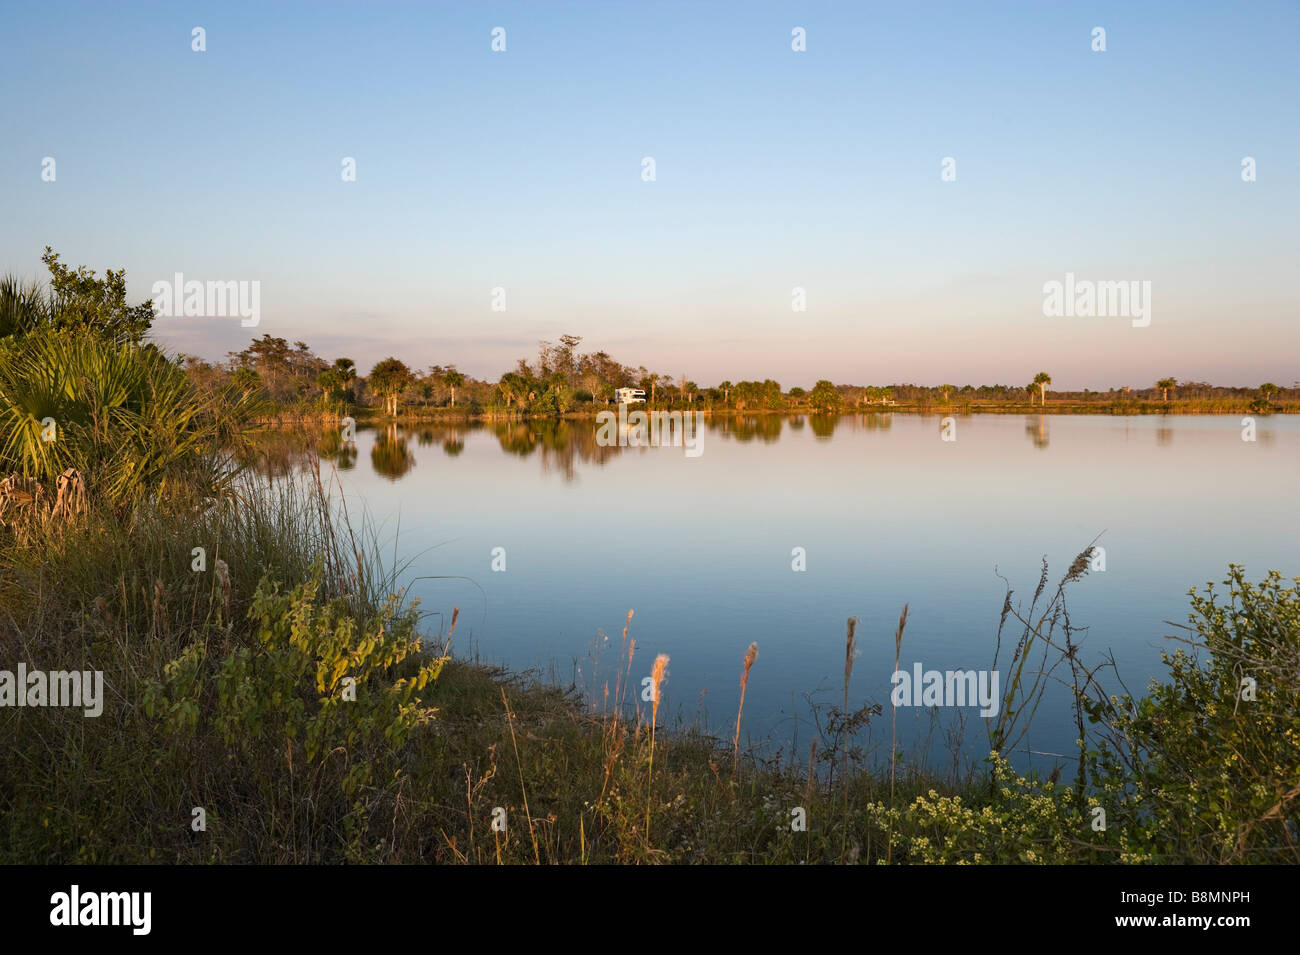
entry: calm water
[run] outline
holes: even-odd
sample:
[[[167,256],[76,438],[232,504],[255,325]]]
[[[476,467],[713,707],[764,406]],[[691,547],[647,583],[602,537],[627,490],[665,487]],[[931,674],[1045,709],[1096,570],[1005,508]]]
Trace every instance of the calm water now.
[[[688,458],[682,448],[597,447],[593,422],[363,431],[340,478],[351,499],[361,499],[416,575],[462,578],[420,580],[414,587],[425,611],[461,610],[456,646],[516,669],[532,667],[592,686],[592,648],[603,630],[616,657],[628,608],[634,608],[635,677],[645,676],[656,653],[672,657],[664,701],[670,719],[701,720],[726,734],[735,714],[742,657],[751,640],[760,646],[746,700],[745,730],[766,752],[806,750],[812,736],[808,699],[840,700],[846,617],[861,619],[851,702],[885,704],[872,736],[887,752],[894,627],[904,601],[911,613],[902,648],[902,668],[989,669],[1006,576],[1018,598],[1031,596],[1046,555],[1054,584],[1075,556],[1100,534],[1107,567],[1072,586],[1069,609],[1075,625],[1086,625],[1084,659],[1113,650],[1127,684],[1137,690],[1160,671],[1161,638],[1187,619],[1187,589],[1223,579],[1228,562],[1242,563],[1253,580],[1272,568],[1296,577],[1300,515],[1291,503],[1300,457],[1300,422],[1288,417],[1259,418],[1258,441],[1242,441],[1240,417],[977,416],[956,419],[956,441],[941,441],[939,418],[896,414],[819,419],[774,417],[720,421],[702,429],[702,455]],[[940,753],[956,712],[966,717],[967,754],[987,752],[984,724],[974,709],[944,710],[934,731],[924,710],[899,709],[900,734],[914,752]],[[1038,750],[1068,754],[1075,735],[1062,696],[1039,713],[1029,742]],[[806,571],[791,570],[795,547],[806,551]],[[493,548],[504,548],[505,572],[492,571]]]

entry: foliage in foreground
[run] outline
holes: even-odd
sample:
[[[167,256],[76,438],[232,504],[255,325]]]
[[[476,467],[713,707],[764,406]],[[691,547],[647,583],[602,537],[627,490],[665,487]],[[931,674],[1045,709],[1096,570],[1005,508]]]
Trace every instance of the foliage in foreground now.
[[[0,471],[30,478],[51,492],[54,480],[68,467],[82,473],[90,495],[116,507],[137,503],[147,497],[168,498],[173,502],[210,496],[228,487],[236,472],[224,451],[233,446],[254,409],[243,392],[231,389],[213,397],[198,393],[183,370],[152,346],[114,342],[82,332],[65,331],[27,337],[0,349]]]
[[[1089,754],[1090,767],[1125,834],[1122,846],[1124,861],[1300,862],[1300,578],[1287,588],[1276,570],[1258,585],[1247,581],[1242,566],[1230,565],[1223,594],[1207,583],[1203,593],[1190,592],[1192,607],[1185,647],[1162,655],[1171,675],[1167,682],[1153,682],[1149,695],[1136,700],[1127,694],[1092,701],[1088,714],[1103,730],[1101,745]]]

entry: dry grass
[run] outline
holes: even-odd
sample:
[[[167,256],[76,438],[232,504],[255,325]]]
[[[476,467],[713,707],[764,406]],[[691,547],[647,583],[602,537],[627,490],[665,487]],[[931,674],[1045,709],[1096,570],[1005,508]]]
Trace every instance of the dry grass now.
[[[733,776],[739,760],[739,744],[742,718],[745,696],[748,684],[750,670],[757,658],[758,650],[756,643],[751,643],[744,657],[743,671],[740,682],[740,696],[736,722],[733,746]]]

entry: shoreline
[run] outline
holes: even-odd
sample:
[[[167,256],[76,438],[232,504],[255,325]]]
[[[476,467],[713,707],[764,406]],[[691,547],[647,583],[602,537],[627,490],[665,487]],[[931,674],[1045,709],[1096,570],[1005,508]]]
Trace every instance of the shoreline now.
[[[996,415],[1141,417],[1206,417],[1236,415],[1263,417],[1300,414],[1300,404],[1276,406],[1266,411],[1244,407],[1215,408],[1137,405],[1122,408],[1111,405],[1065,405],[1046,408],[1024,405],[938,406],[909,403],[882,408],[856,408],[827,413],[804,408],[773,409],[769,408],[741,409],[694,408],[668,405],[637,405],[638,410],[685,413],[695,412],[707,418],[729,418],[818,416],[824,417],[877,416],[892,414],[913,415],[921,417]],[[349,413],[361,426],[414,421],[485,422],[516,421],[595,421],[599,412],[616,410],[617,404],[553,415],[480,408],[421,407],[401,409],[395,417],[386,415],[374,407],[353,408]],[[322,412],[314,415],[291,414],[270,414],[260,419],[261,423],[273,422],[280,425],[338,422],[348,415],[334,412]]]

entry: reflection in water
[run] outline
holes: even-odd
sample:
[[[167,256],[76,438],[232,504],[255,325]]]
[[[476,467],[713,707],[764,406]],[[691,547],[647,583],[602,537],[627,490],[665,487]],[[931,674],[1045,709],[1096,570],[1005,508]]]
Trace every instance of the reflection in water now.
[[[521,456],[527,456],[533,453],[537,446],[538,442],[537,432],[524,421],[493,423],[492,428],[503,451]]]
[[[1039,415],[1025,416],[1025,434],[1029,436],[1035,448],[1044,449],[1049,446],[1049,434],[1047,424],[1047,415]]]
[[[544,473],[558,473],[567,481],[575,480],[581,465],[601,466],[617,455],[648,450],[634,446],[601,446],[597,441],[598,424],[590,418],[572,420],[516,419],[501,421],[458,421],[450,424],[424,423],[413,429],[390,422],[379,429],[361,428],[376,434],[370,453],[373,470],[392,482],[400,480],[412,470],[417,459],[408,442],[413,438],[421,448],[439,447],[449,459],[465,453],[470,433],[484,431],[494,436],[502,451],[520,457],[537,457]],[[829,440],[839,431],[889,431],[895,416],[887,412],[832,414],[750,414],[701,416],[698,423],[706,450],[708,439],[771,444],[780,441],[786,427],[792,436],[809,429],[816,440]],[[333,463],[341,472],[356,468],[358,451],[355,443],[342,441],[339,428],[270,430],[255,437],[242,462],[269,478],[285,477],[300,467],[314,454]],[[1024,433],[1035,449],[1048,449],[1050,444],[1049,415],[1039,414],[1024,417]],[[1126,439],[1139,436],[1142,430],[1152,431],[1157,445],[1165,448],[1173,444],[1175,428],[1171,422],[1143,428],[1126,421],[1122,429]],[[1260,429],[1256,433],[1257,442],[1270,446],[1276,437],[1271,429]]]
[[[832,415],[812,415],[810,419],[810,425],[814,434],[818,439],[826,440],[831,438],[838,422],[838,416]]]
[[[271,430],[253,433],[249,438],[248,445],[238,456],[239,463],[263,477],[271,479],[285,478],[298,471],[313,453],[325,455],[322,445],[322,435],[313,430],[290,429],[286,430]],[[332,431],[336,450],[340,443],[338,431]],[[351,456],[355,461],[355,447]]]
[[[456,457],[465,449],[465,443],[461,433],[465,428],[465,424],[460,421],[453,425],[441,428],[421,427],[417,434],[418,444],[423,447],[431,446],[441,440],[441,445],[447,457]]]
[[[317,450],[320,457],[330,461],[341,471],[346,471],[354,468],[357,460],[357,451],[355,443],[351,441],[344,442],[341,433],[341,429],[329,428],[320,435]]]
[[[455,457],[462,453],[465,447],[465,443],[461,432],[467,428],[464,422],[457,422],[454,426],[437,428],[425,426],[420,428],[416,435],[418,444],[422,447],[428,447],[440,442],[444,451],[448,457]]]
[[[616,455],[648,451],[634,445],[603,446],[597,442],[598,424],[592,419],[517,419],[489,421],[430,422],[407,428],[396,422],[358,428],[358,434],[374,434],[369,456],[373,470],[389,481],[398,481],[411,472],[418,457],[411,448],[412,439],[421,448],[440,447],[445,457],[454,458],[465,452],[472,432],[485,432],[493,436],[502,451],[520,457],[537,457],[544,473],[558,473],[568,482],[576,479],[580,465],[602,466]],[[701,415],[698,421],[703,448],[712,440],[775,444],[787,426],[791,436],[809,430],[817,441],[829,440],[838,432],[869,432],[890,431],[895,415],[886,411],[861,413],[780,415],[776,414]],[[333,463],[341,472],[355,469],[358,456],[357,444],[343,441],[338,427],[274,430],[258,435],[245,462],[266,477],[285,477],[304,465],[314,454]],[[1047,415],[1026,416],[1024,431],[1037,449],[1049,447]],[[1157,443],[1169,444],[1171,428],[1157,430]],[[1261,442],[1272,436],[1261,432]]]
[[[392,481],[398,480],[409,472],[415,465],[415,458],[409,449],[406,438],[402,436],[396,424],[390,424],[387,429],[379,434],[371,450],[371,462],[375,472]]]
[[[370,455],[373,470],[391,481],[398,481],[413,469],[416,457],[409,444],[412,437],[421,449],[439,446],[449,459],[465,452],[468,434],[485,430],[496,438],[501,450],[520,457],[538,456],[544,472],[558,472],[567,480],[575,479],[577,464],[602,465],[614,456],[630,451],[646,450],[632,446],[603,446],[597,443],[597,422],[586,418],[574,420],[538,419],[514,419],[503,421],[458,421],[447,424],[432,422],[409,428],[393,421],[379,427],[360,425],[358,434],[375,433]],[[342,472],[356,468],[358,452],[356,443],[343,441],[339,427],[300,427],[265,432],[256,436],[243,462],[268,478],[285,477],[306,464],[313,454],[331,462]],[[809,428],[817,439],[830,439],[837,430],[890,430],[893,414],[873,412],[832,415],[806,415],[754,414],[699,416],[697,427],[715,438],[743,442],[757,441],[770,444],[779,441],[787,424],[792,434]]]
[[[576,462],[601,464],[624,449],[617,447],[601,447],[596,440],[596,425],[594,420],[573,421],[549,419],[494,421],[488,424],[474,423],[473,428],[488,428],[494,433],[502,450],[523,457],[539,454],[544,472],[559,471],[567,482],[576,478]],[[451,452],[445,443],[444,450]]]
[[[746,442],[758,439],[765,443],[771,443],[779,440],[785,419],[782,415],[769,414],[759,415],[741,415],[701,418],[707,430],[725,438],[732,438],[738,441]]]
[[[424,423],[412,429],[393,422],[376,429],[362,426],[357,433],[375,432],[370,454],[373,469],[390,481],[398,481],[414,468],[416,457],[408,443],[413,437],[421,448],[439,447],[449,459],[465,453],[471,433],[484,431],[494,436],[502,451],[520,457],[537,456],[545,473],[559,473],[567,482],[576,479],[579,464],[602,466],[618,454],[645,452],[647,448],[627,445],[601,446],[596,439],[599,426],[592,418],[569,420],[543,419],[514,419],[503,421],[458,421],[450,424]],[[837,432],[889,431],[896,415],[886,412],[833,414],[802,414],[787,416],[776,414],[701,415],[697,425],[704,449],[710,440],[777,443],[786,427],[793,440],[807,428],[817,440],[830,440]],[[239,461],[267,478],[286,477],[304,465],[313,454],[332,462],[341,472],[356,468],[357,444],[343,441],[338,427],[271,430],[255,435]],[[1122,430],[1125,439],[1140,438],[1144,431],[1154,432],[1156,446],[1172,446],[1175,428],[1172,422],[1143,424],[1125,421]],[[1024,433],[1036,450],[1050,447],[1049,415],[1039,414],[1024,417]],[[1260,444],[1271,446],[1277,437],[1273,429],[1258,428],[1252,437]]]

